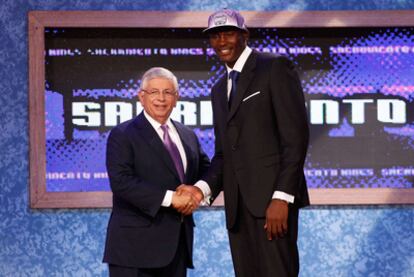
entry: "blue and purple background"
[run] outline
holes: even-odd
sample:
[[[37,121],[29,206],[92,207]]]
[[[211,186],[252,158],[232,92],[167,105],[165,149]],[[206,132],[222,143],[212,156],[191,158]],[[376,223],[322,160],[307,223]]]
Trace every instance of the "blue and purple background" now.
[[[31,0],[2,1],[0,9],[0,51],[0,91],[0,217],[0,276],[108,276],[107,267],[101,263],[107,223],[110,211],[106,209],[53,209],[34,210],[29,208],[28,189],[29,164],[28,155],[29,146],[28,133],[28,77],[27,12],[31,10],[164,10],[213,10],[226,6],[243,10],[271,11],[286,10],[379,10],[414,9],[414,3],[409,0],[359,1],[355,0],[345,1],[336,0],[328,1],[313,0],[293,1],[209,1],[177,0],[156,2],[145,0],[102,1],[92,0],[79,1]],[[300,213],[299,245],[301,261],[301,276],[400,276],[407,277],[414,276],[414,207],[409,205],[384,205],[380,206],[323,206],[307,208]],[[196,229],[195,238],[195,270],[189,271],[189,276],[199,277],[208,276],[233,276],[232,266],[222,208],[208,209],[195,212]]]
[[[305,171],[309,188],[413,188],[414,177],[414,28],[330,28],[272,29],[251,29],[250,46],[262,52],[276,52],[287,56],[295,63],[301,77],[310,119],[310,142]],[[202,124],[201,117],[212,117],[207,111],[200,108],[200,101],[209,101],[210,88],[225,71],[225,67],[217,58],[200,29],[157,29],[47,28],[46,33],[46,187],[49,192],[72,191],[110,191],[105,168],[105,157],[106,139],[112,126],[129,119],[139,113],[141,108],[137,101],[137,92],[143,72],[153,66],[165,66],[178,76],[180,87],[180,101],[194,103],[195,111],[185,108],[189,112],[176,118],[183,123],[190,122],[200,139],[202,147],[211,158],[214,153],[214,138],[212,124]],[[338,124],[313,123],[315,101],[330,100],[338,103]],[[393,99],[405,104],[399,109],[391,109],[391,116],[400,111],[406,114],[404,123],[383,123],[378,118],[378,114],[386,112],[377,109],[378,99]],[[105,106],[108,102],[125,103],[130,106],[124,116],[119,116],[115,124],[106,124],[107,117],[115,114],[117,109],[111,112]],[[357,114],[344,100],[372,101],[364,105],[363,111]],[[86,102],[91,108],[80,117],[72,105]],[[100,115],[100,122],[91,123],[94,115]],[[357,117],[363,117],[365,122],[352,122]],[[188,117],[196,119],[193,123]]]

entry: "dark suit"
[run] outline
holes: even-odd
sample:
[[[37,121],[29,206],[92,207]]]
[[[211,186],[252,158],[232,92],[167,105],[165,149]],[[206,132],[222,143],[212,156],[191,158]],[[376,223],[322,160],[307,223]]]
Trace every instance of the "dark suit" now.
[[[186,267],[192,267],[193,221],[192,216],[186,216],[181,223],[181,214],[172,208],[160,207],[167,190],[175,190],[180,184],[179,177],[172,160],[161,139],[142,113],[133,119],[116,126],[111,132],[108,138],[106,164],[113,196],[113,209],[108,226],[106,244],[104,256],[104,262],[125,267],[144,268],[157,268],[165,266],[171,262],[178,248],[180,233],[180,229],[184,228],[186,245],[189,257]],[[197,138],[191,129],[177,122],[173,122],[177,130],[185,150],[187,161],[185,183],[192,184],[196,182],[209,165],[208,158],[201,149]]]
[[[227,97],[227,75],[223,76],[212,88],[212,100],[216,141],[215,148],[215,153],[209,173],[203,178],[211,187],[213,199],[222,189],[224,192],[227,227],[230,231],[240,221],[239,214],[246,212],[255,218],[263,219],[274,191],[280,191],[295,196],[294,204],[289,206],[294,215],[298,208],[308,205],[309,200],[303,168],[308,142],[308,129],[305,103],[299,78],[291,62],[286,58],[269,54],[263,54],[253,51],[247,60],[238,79],[236,95],[229,111]],[[296,233],[295,226],[289,226],[292,232]],[[292,224],[297,226],[297,219]],[[293,238],[296,244],[296,238],[294,233]]]

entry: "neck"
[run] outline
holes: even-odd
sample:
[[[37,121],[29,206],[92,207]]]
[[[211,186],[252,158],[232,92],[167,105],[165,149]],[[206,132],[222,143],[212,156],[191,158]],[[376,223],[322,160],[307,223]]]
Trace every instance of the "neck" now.
[[[240,53],[234,61],[228,62],[226,64],[229,68],[233,69],[234,66],[239,59],[242,54],[245,50],[247,45],[245,45]]]
[[[163,120],[155,119],[156,121],[162,125],[165,125],[167,121],[168,120]]]

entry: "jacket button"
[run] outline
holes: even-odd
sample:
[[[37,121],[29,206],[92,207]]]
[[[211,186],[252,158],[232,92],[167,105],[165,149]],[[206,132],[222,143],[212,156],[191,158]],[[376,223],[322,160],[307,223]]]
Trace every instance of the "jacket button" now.
[[[234,145],[233,144],[231,148],[233,151],[237,149],[238,148]]]

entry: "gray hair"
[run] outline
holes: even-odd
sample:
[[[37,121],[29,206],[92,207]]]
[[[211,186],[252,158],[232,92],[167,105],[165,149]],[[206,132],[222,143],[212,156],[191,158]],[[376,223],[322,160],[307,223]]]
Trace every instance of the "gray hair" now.
[[[152,67],[143,74],[141,81],[140,90],[144,90],[146,86],[148,81],[152,79],[158,78],[167,79],[171,81],[174,87],[174,91],[178,91],[178,82],[176,76],[169,70],[165,68],[161,67]]]

